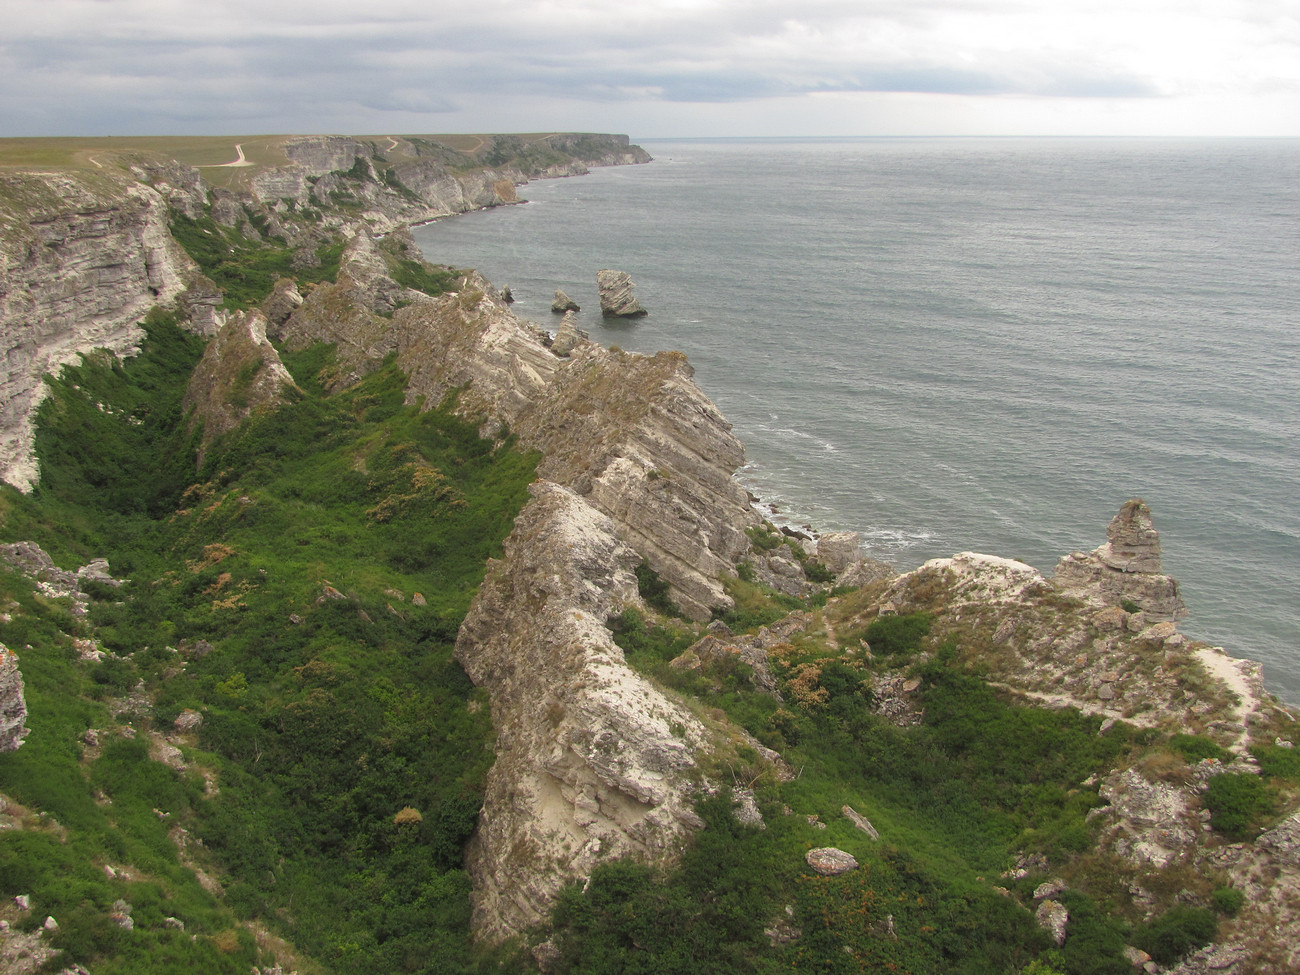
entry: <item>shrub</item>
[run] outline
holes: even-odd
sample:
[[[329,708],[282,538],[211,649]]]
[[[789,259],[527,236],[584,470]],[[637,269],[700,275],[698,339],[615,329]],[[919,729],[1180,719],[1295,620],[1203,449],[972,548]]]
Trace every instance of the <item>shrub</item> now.
[[[1273,803],[1272,795],[1264,781],[1258,776],[1246,773],[1226,773],[1211,778],[1203,797],[1206,807],[1211,811],[1211,826],[1227,837],[1237,841],[1249,839],[1261,821],[1271,810]]]
[[[928,634],[930,627],[930,616],[924,612],[912,614],[880,617],[867,627],[865,637],[873,653],[891,656],[902,656],[911,654],[917,650],[923,637]]]
[[[1245,902],[1245,895],[1239,890],[1229,887],[1219,887],[1212,892],[1211,898],[1214,909],[1224,915],[1232,917],[1238,914]]]
[[[1150,922],[1137,940],[1141,948],[1149,953],[1154,960],[1162,964],[1172,964],[1184,955],[1211,942],[1216,934],[1217,922],[1213,913],[1206,908],[1178,905]]]
[[[669,584],[663,580],[644,559],[636,568],[635,572],[641,596],[648,606],[666,615],[677,617],[681,615],[680,611],[669,595]]]
[[[1227,753],[1212,740],[1204,736],[1179,733],[1171,736],[1169,740],[1169,747],[1181,754],[1188,763],[1195,763],[1211,757],[1222,762],[1227,760]]]

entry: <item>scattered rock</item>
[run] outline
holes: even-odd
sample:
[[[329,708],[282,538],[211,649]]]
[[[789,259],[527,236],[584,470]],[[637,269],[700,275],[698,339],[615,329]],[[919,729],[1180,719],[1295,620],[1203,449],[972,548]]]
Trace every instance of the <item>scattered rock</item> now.
[[[829,847],[810,850],[805,857],[807,864],[817,873],[824,876],[833,876],[849,872],[858,868],[859,864],[853,856],[837,848]]]
[[[182,733],[190,733],[198,729],[203,724],[203,717],[201,713],[192,709],[186,709],[179,714],[173,723],[173,726],[176,731]]]
[[[580,311],[580,306],[562,290],[556,289],[551,307],[551,312],[558,314]]]
[[[605,269],[597,272],[597,282],[599,290],[602,314],[607,317],[635,318],[645,316],[647,312],[636,299],[634,293],[634,284],[627,272]]]
[[[1053,898],[1057,894],[1066,889],[1065,881],[1057,878],[1041,883],[1035,890],[1033,896],[1035,901],[1040,901],[1047,898]]]
[[[1037,922],[1052,938],[1055,944],[1059,947],[1065,943],[1067,926],[1069,918],[1068,910],[1060,902],[1049,899],[1041,902],[1035,914]]]
[[[842,808],[842,813],[859,829],[866,833],[874,840],[879,840],[880,836],[870,821],[846,804]]]
[[[755,795],[751,789],[738,789],[733,792],[733,798],[732,815],[738,823],[760,829],[766,829],[766,825],[757,804]]]

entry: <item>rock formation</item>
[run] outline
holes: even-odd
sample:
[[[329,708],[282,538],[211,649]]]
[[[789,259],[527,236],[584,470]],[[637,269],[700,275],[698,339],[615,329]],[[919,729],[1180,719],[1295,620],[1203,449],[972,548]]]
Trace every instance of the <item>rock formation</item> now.
[[[271,408],[283,402],[288,391],[297,388],[266,335],[267,319],[258,311],[238,313],[224,325],[209,345],[191,377],[183,402],[183,409],[195,411],[192,422],[202,422],[205,445],[240,424],[255,412]]]
[[[568,357],[579,342],[590,338],[586,332],[576,327],[572,311],[565,314],[560,327],[551,343],[551,351],[560,357]]]
[[[0,753],[11,751],[21,746],[28,730],[25,726],[27,711],[23,692],[24,688],[16,654],[0,643]]]
[[[144,337],[137,323],[155,303],[170,301],[183,292],[193,263],[169,234],[167,201],[160,193],[129,176],[105,173],[11,174],[0,175],[0,478],[25,491],[38,476],[32,449],[32,416],[46,389],[40,378],[97,347],[125,354]]]
[[[692,807],[702,779],[694,756],[710,739],[696,717],[627,667],[604,621],[638,600],[634,571],[640,556],[619,540],[615,524],[572,491],[540,480],[505,546],[504,561],[493,563],[458,636],[455,654],[475,683],[489,688],[497,745],[478,830],[467,857],[474,886],[474,923],[481,936],[494,940],[519,932],[539,920],[565,882],[586,875],[603,859],[627,855],[654,859],[672,854],[686,832],[701,825]]]
[[[692,618],[707,619],[713,609],[732,605],[719,580],[750,546],[744,530],[759,521],[733,474],[744,462],[743,449],[726,420],[692,380],[693,371],[680,352],[647,357],[607,349],[582,341],[560,358],[544,331],[514,315],[478,274],[464,276],[458,293],[419,300],[385,319],[362,303],[369,291],[354,283],[360,274],[349,259],[336,286],[318,286],[278,332],[291,350],[320,341],[337,343],[337,386],[353,383],[396,351],[398,364],[408,375],[408,400],[434,405],[458,388],[457,408],[463,415],[480,418],[485,436],[510,429],[523,447],[542,451],[539,476],[569,487],[616,521],[620,536],[670,584],[672,597]]]
[[[1055,582],[1064,591],[1108,605],[1119,606],[1130,602],[1137,605],[1150,620],[1175,620],[1187,614],[1176,581],[1162,574],[1160,541],[1148,508],[1140,499],[1127,501],[1107,528],[1107,542],[1089,554],[1073,553],[1060,560],[1055,571]]]
[[[634,293],[634,285],[628,273],[621,271],[605,269],[597,272],[597,282],[599,290],[602,314],[607,317],[637,318],[645,316],[647,312],[636,299]]]
[[[295,252],[295,266],[318,264],[316,249],[346,227],[369,234],[396,232],[413,223],[519,200],[515,187],[531,179],[578,174],[593,166],[646,162],[651,158],[623,136],[552,134],[531,148],[518,137],[502,137],[519,156],[514,163],[492,169],[449,147],[424,139],[394,140],[395,161],[387,165],[372,142],[339,136],[302,136],[283,141],[284,166],[255,171],[246,190],[210,190],[196,168],[142,151],[96,152],[94,171],[6,172],[0,179],[0,478],[26,491],[37,479],[30,420],[45,390],[40,377],[94,347],[128,355],[143,335],[137,323],[150,308],[178,300],[197,334],[214,335],[222,322],[220,290],[202,275],[168,230],[172,211],[194,220],[207,215],[255,240],[284,239]],[[407,290],[390,282],[390,291],[365,304],[378,313],[390,313]],[[267,308],[275,324],[283,308]]]
[[[568,312],[575,312],[580,310],[580,306],[562,290],[556,289],[551,307],[552,313],[561,314]]]

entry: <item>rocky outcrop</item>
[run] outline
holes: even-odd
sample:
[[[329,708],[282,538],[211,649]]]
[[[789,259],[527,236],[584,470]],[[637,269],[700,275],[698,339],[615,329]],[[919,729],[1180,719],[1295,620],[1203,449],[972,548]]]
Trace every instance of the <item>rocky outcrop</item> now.
[[[123,583],[110,575],[107,560],[97,558],[73,571],[58,568],[51,556],[32,540],[0,544],[0,560],[35,582],[37,591],[44,596],[55,599],[70,599],[72,603],[71,611],[74,616],[83,617],[87,614],[88,599],[86,592],[88,583],[118,587]]]
[[[1063,591],[1107,605],[1119,606],[1130,602],[1137,605],[1150,620],[1173,620],[1186,616],[1186,609],[1179,594],[1177,582],[1162,573],[1160,540],[1147,506],[1140,500],[1127,501],[1108,527],[1107,542],[1089,554],[1073,553],[1060,560],[1055,571],[1054,581]]]
[[[40,377],[98,347],[123,354],[134,348],[144,335],[137,323],[153,305],[175,299],[184,289],[192,263],[168,232],[168,199],[126,174],[103,173],[11,173],[0,176],[0,478],[26,491],[39,476],[32,450],[32,417],[45,389]]]
[[[16,654],[0,643],[0,753],[12,751],[21,746],[28,730],[25,726],[27,711],[23,692],[24,688]]]
[[[647,315],[647,311],[637,300],[634,293],[634,285],[629,274],[622,271],[605,269],[597,271],[597,279],[602,314],[607,317],[635,318]]]
[[[238,426],[254,413],[278,406],[296,386],[266,334],[267,319],[258,311],[238,313],[220,329],[214,341],[210,343],[190,379],[183,402],[185,411],[193,410],[192,424],[202,423],[205,446],[221,435]]]
[[[538,475],[572,489],[616,522],[620,536],[670,585],[670,595],[686,613],[700,620],[731,603],[719,580],[750,546],[744,529],[760,520],[732,475],[744,462],[743,449],[724,417],[692,381],[693,371],[680,352],[641,356],[580,342],[561,358],[546,332],[512,314],[486,281],[474,273],[463,278],[458,293],[416,301],[385,319],[362,303],[369,290],[353,282],[356,274],[348,263],[338,285],[317,287],[279,332],[291,350],[320,341],[337,343],[337,384],[346,386],[374,368],[392,351],[408,377],[408,401],[436,405],[455,388],[459,413],[480,419],[486,436],[512,431],[522,446],[543,452]]]
[[[566,313],[558,330],[551,343],[551,351],[555,354],[562,357],[568,357],[579,343],[590,338],[586,332],[577,328],[572,311]]]
[[[497,941],[538,921],[566,881],[586,875],[603,859],[622,856],[656,859],[672,855],[688,831],[701,826],[692,805],[702,779],[694,757],[710,738],[695,716],[627,667],[604,621],[638,600],[634,570],[640,556],[620,541],[614,522],[572,491],[542,480],[531,487],[533,497],[517,519],[501,562],[494,562],[460,632],[455,655],[477,685],[488,687],[497,737],[495,763],[489,775],[482,816],[467,859],[474,886],[474,924],[481,937]]]
[[[561,314],[568,312],[576,312],[580,310],[580,306],[562,290],[556,289],[551,307],[552,313]]]

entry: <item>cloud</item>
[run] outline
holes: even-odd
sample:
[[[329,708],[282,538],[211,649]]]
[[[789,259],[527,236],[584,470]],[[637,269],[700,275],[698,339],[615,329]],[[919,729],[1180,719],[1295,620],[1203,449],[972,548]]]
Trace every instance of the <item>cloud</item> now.
[[[702,105],[776,101],[834,94],[909,93],[994,99],[1152,100],[1300,89],[1300,24],[1263,0],[1204,6],[1180,0],[651,0],[616,4],[602,0],[480,0],[471,4],[441,0],[204,0],[6,0],[6,31],[0,42],[0,131],[80,132],[88,124],[159,132],[176,121],[241,128],[346,130],[378,113],[442,125],[472,105],[510,117],[521,99],[592,108],[593,117],[610,105],[676,107],[684,117]]]

